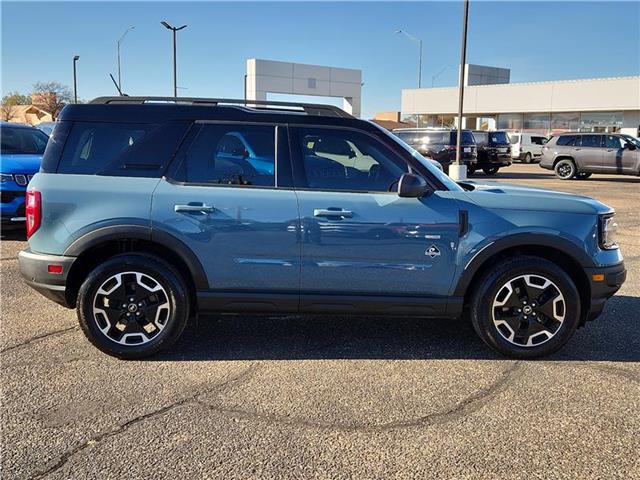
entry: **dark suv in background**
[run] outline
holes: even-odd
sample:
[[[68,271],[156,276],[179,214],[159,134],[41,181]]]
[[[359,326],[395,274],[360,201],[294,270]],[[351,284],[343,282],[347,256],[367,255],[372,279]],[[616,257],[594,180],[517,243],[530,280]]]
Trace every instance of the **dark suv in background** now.
[[[543,147],[540,167],[554,171],[559,178],[565,180],[574,179],[586,179],[594,173],[632,175],[640,175],[640,141],[629,135],[609,133],[589,133],[576,132],[572,133],[565,133],[551,138],[547,144]]]
[[[477,163],[474,169],[470,169],[469,173],[473,174],[476,169],[482,169],[486,175],[492,175],[498,172],[501,167],[511,166],[511,149],[509,135],[504,131],[473,130],[473,135],[476,141],[477,149]]]
[[[435,129],[413,128],[411,129],[395,129],[393,133],[424,156],[434,160],[441,164],[445,173],[448,173],[450,164],[455,163],[457,138],[457,129]],[[462,148],[461,157],[462,162],[467,165],[468,171],[476,170],[477,155],[476,142],[472,133],[470,130],[462,130],[461,145]]]

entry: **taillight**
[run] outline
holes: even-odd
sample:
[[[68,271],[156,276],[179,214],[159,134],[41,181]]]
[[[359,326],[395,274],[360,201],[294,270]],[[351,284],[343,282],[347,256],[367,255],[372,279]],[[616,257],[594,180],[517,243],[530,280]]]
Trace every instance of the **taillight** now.
[[[456,149],[456,145],[446,145],[445,148],[447,150],[454,150]]]
[[[26,224],[26,234],[28,239],[39,227],[41,222],[41,193],[37,191],[26,191],[26,204],[25,208]]]

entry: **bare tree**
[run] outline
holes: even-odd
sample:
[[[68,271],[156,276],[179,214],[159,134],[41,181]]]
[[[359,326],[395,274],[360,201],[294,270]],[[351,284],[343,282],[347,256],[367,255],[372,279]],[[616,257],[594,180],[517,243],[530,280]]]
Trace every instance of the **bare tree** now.
[[[13,119],[17,117],[18,111],[18,106],[8,103],[3,99],[0,105],[0,119],[9,122]]]
[[[72,95],[70,90],[67,86],[63,85],[58,82],[53,81],[51,82],[39,82],[33,85],[32,104],[50,113],[55,120],[64,106],[71,101]]]

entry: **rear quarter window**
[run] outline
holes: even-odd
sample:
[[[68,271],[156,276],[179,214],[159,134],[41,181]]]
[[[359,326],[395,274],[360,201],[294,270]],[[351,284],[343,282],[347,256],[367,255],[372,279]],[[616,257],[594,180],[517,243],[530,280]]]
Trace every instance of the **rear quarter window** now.
[[[558,137],[556,143],[556,145],[561,146],[574,146],[579,138],[577,135],[564,135]]]
[[[57,173],[121,176],[159,177],[173,157],[190,122],[184,121],[174,121],[157,124],[109,123],[97,122],[74,122],[67,136],[58,167]]]

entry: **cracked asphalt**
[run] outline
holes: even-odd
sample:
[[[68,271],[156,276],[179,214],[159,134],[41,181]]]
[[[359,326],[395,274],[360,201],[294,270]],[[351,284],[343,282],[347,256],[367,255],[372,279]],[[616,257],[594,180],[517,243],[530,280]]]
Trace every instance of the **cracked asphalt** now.
[[[173,350],[145,361],[120,361],[101,354],[88,343],[77,326],[75,312],[54,305],[21,283],[16,256],[25,245],[18,235],[4,235],[0,264],[2,293],[0,348],[2,399],[2,478],[82,479],[87,478],[457,478],[555,478],[640,478],[640,249],[640,178],[597,176],[585,181],[562,182],[534,165],[516,165],[496,176],[495,180],[587,194],[615,207],[620,228],[620,242],[629,272],[628,281],[608,305],[602,317],[579,330],[565,349],[541,361],[509,361],[486,349],[464,321],[388,319],[212,317],[193,322]]]

